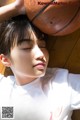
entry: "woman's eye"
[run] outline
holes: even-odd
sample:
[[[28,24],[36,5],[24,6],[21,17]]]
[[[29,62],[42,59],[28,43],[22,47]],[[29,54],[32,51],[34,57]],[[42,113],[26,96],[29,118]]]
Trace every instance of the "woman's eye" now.
[[[32,48],[30,47],[28,48],[22,48],[22,50],[30,50]]]
[[[46,48],[46,45],[39,45],[40,48]]]
[[[46,43],[44,41],[40,41],[38,44],[39,47],[42,48],[46,48]]]
[[[46,48],[46,46],[40,46],[40,48]]]

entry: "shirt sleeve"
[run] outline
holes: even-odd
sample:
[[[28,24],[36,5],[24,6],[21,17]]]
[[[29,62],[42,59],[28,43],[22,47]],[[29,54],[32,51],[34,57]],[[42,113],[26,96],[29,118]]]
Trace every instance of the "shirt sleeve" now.
[[[78,74],[69,74],[69,83],[71,91],[71,108],[72,110],[76,109],[80,109],[80,75]]]

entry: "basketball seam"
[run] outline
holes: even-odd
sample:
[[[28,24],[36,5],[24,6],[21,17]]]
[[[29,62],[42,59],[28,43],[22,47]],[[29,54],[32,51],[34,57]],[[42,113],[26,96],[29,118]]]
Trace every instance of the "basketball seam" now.
[[[80,5],[75,14],[67,24],[62,28],[56,32],[52,34],[56,34],[61,31],[62,31],[69,25],[70,25],[75,18],[79,12],[80,10]]]
[[[79,12],[80,10],[80,6],[79,6],[76,12],[69,22],[64,26],[60,29],[54,33],[51,33],[55,35],[56,34],[60,32],[61,31],[63,31],[66,27],[70,25],[75,18]],[[45,6],[32,18],[31,22],[33,22],[45,9],[53,2],[55,2],[55,0],[51,0],[51,2],[50,2]]]
[[[31,22],[33,22],[44,10],[54,1],[56,0],[51,0],[51,2],[50,2],[43,7],[32,19]]]

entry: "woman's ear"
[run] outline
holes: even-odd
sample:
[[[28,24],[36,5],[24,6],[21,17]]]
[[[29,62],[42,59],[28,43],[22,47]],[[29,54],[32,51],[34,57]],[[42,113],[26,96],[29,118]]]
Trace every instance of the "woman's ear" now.
[[[9,58],[5,55],[4,54],[0,54],[0,60],[3,65],[7,67],[10,67],[11,65]]]

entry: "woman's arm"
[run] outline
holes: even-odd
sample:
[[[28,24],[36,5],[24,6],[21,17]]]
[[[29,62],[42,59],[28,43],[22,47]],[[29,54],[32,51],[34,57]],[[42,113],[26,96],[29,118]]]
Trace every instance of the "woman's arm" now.
[[[25,14],[24,0],[16,0],[16,1],[10,4],[3,6],[0,7],[0,22],[3,22],[1,21],[6,20],[14,16],[16,16],[20,14]]]

